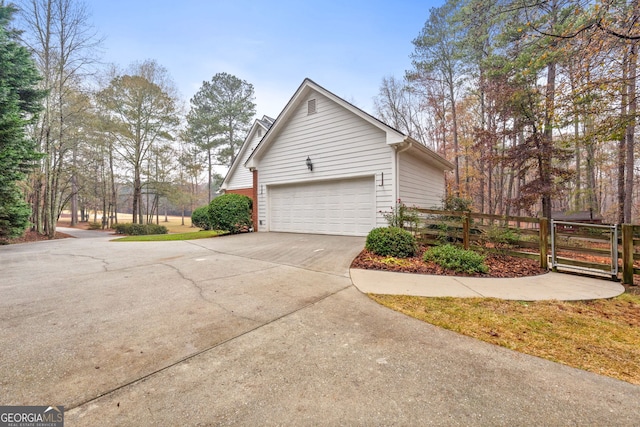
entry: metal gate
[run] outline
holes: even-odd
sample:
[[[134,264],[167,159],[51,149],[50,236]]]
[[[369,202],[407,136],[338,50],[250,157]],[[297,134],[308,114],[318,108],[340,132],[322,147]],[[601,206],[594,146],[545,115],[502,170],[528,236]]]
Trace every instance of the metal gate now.
[[[551,267],[555,270],[559,268],[586,273],[605,274],[610,275],[612,278],[617,279],[618,271],[618,225],[612,225],[591,224],[561,221],[556,221],[552,219],[550,223],[551,227]],[[602,230],[609,235],[610,270],[599,269],[563,263],[558,261],[558,252],[557,248],[558,244],[558,227],[562,227],[566,229],[579,229],[585,227]]]

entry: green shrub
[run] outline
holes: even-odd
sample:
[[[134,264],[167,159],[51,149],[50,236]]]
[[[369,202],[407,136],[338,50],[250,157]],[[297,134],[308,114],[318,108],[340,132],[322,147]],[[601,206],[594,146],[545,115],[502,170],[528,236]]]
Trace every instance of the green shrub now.
[[[438,246],[432,248],[425,252],[424,257],[424,261],[432,261],[444,268],[456,271],[470,274],[477,273],[488,273],[488,268],[484,263],[485,257],[471,250],[465,250],[449,244],[446,245]]]
[[[370,251],[378,255],[385,256],[391,256],[401,258],[414,256],[417,250],[417,245],[415,237],[407,231],[397,227],[374,228],[367,236],[365,248]]]
[[[452,196],[448,196],[442,200],[442,209],[448,211],[467,212],[471,210],[472,200],[459,197]]]
[[[238,194],[224,194],[212,200],[208,207],[210,225],[212,229],[227,231],[234,234],[244,231],[248,231],[252,226],[251,212],[252,210],[252,201],[249,197]]]
[[[519,242],[520,238],[520,231],[516,230],[506,227],[497,226],[493,225],[487,229],[486,235],[486,239],[497,247],[511,246],[515,245]]]
[[[447,222],[443,221],[435,225],[438,231],[436,239],[440,244],[444,244],[456,241],[456,238],[452,236],[456,231],[457,228],[450,226]]]
[[[196,227],[200,228],[204,230],[210,230],[211,228],[209,214],[209,207],[206,205],[195,209],[192,213],[191,217],[192,225]]]
[[[390,227],[397,227],[405,229],[416,229],[420,220],[419,213],[415,208],[407,207],[399,198],[395,208],[392,207],[390,212],[381,212]]]
[[[88,225],[88,230],[101,230],[102,228],[102,224],[99,222],[89,222]]]
[[[114,229],[116,232],[116,234],[135,235],[143,235],[164,234],[168,234],[168,229],[164,226],[153,224],[144,224],[124,223],[114,225]]]

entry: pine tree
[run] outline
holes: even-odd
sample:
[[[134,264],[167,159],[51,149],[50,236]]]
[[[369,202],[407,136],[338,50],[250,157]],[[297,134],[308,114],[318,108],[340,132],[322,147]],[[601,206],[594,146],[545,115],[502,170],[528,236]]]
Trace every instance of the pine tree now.
[[[205,81],[200,89],[191,100],[191,110],[187,116],[188,128],[188,138],[207,154],[208,171],[209,201],[211,201],[213,174],[213,156],[215,156],[218,165],[230,167],[234,160],[255,115],[254,92],[253,85],[247,82],[227,73],[219,73],[214,75],[210,82]]]
[[[26,137],[26,126],[32,123],[41,107],[40,101],[45,94],[35,88],[40,78],[27,49],[18,42],[18,33],[10,28],[10,22],[15,11],[13,7],[0,4],[0,243],[10,238],[20,236],[29,225],[30,208],[24,199],[19,183],[40,157],[36,151],[34,142]]]

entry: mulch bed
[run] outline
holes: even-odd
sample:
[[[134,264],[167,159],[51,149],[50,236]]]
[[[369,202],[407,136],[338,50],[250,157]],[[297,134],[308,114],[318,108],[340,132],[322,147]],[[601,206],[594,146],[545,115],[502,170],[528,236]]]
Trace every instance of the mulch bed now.
[[[22,236],[18,238],[12,239],[8,242],[9,244],[26,243],[35,242],[45,240],[49,240],[49,238],[45,235],[40,234],[34,231],[26,231]],[[56,232],[54,239],[73,238],[69,235],[61,232]]]
[[[539,275],[547,272],[539,266],[539,261],[535,260],[499,254],[487,254],[485,262],[489,269],[488,273],[465,274],[443,268],[432,262],[426,262],[422,260],[424,252],[429,247],[421,247],[417,255],[411,258],[401,259],[376,255],[364,249],[352,262],[351,268],[369,269],[422,274],[476,277],[511,278]]]
[[[27,230],[21,237],[9,240],[8,244],[28,243],[46,240],[50,239],[45,235],[40,234],[35,231]],[[82,222],[73,227],[70,224],[70,220],[65,221],[57,221],[57,227],[64,227],[89,230],[89,222]],[[74,238],[73,236],[60,232],[56,232],[54,239]],[[63,217],[66,215],[62,215]]]

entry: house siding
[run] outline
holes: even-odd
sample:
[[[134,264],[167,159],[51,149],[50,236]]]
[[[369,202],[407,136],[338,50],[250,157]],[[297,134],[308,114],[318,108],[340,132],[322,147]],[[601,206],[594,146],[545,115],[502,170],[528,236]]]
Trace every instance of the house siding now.
[[[423,208],[430,208],[440,206],[445,195],[445,188],[444,173],[426,162],[405,153],[399,153],[399,197],[404,204],[408,206],[415,206]]]
[[[387,210],[393,205],[394,189],[393,174],[394,150],[386,144],[386,133],[316,91],[312,91],[298,105],[290,118],[272,142],[269,149],[259,161],[258,204],[258,214],[259,230],[268,232],[268,192],[271,185],[299,182],[306,182],[370,176],[375,179],[376,226],[385,226],[386,222],[379,210]],[[316,99],[316,112],[308,115],[306,102],[311,99]],[[313,164],[313,171],[309,171],[305,163],[308,156]],[[384,172],[384,186],[380,178]]]
[[[253,136],[246,150],[244,150],[235,170],[230,179],[227,185],[227,192],[232,192],[228,190],[234,190],[252,188],[253,184],[253,176],[251,171],[243,166],[261,139],[258,131],[253,132]],[[260,126],[257,123],[256,126]]]

